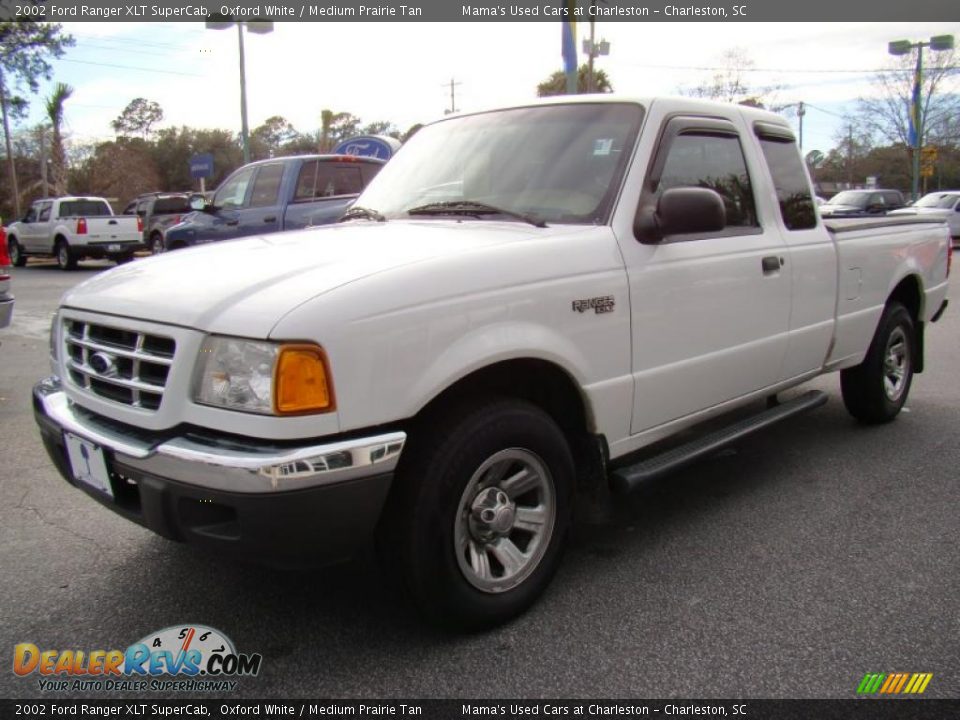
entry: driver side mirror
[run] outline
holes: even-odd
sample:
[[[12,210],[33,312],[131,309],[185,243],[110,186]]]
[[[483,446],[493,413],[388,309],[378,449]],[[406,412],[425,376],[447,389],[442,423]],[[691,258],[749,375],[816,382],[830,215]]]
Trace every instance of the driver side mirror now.
[[[189,204],[192,210],[199,211],[206,211],[211,205],[207,200],[203,194],[197,193],[190,195]]]
[[[634,221],[634,235],[642,244],[655,244],[672,235],[695,234],[718,232],[726,228],[726,211],[723,200],[717,192],[707,188],[682,187],[667,189],[660,197],[655,208],[642,208]]]

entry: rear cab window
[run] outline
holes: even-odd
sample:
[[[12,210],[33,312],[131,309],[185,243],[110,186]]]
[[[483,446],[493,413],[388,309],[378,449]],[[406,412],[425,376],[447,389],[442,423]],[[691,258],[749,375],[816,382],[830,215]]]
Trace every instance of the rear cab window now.
[[[60,202],[59,217],[88,217],[111,216],[112,214],[110,207],[105,201],[99,200],[73,200],[73,201]]]
[[[781,217],[786,228],[792,231],[814,228],[817,222],[813,199],[807,174],[789,129],[758,122],[755,127],[765,161],[772,179],[779,206]]]

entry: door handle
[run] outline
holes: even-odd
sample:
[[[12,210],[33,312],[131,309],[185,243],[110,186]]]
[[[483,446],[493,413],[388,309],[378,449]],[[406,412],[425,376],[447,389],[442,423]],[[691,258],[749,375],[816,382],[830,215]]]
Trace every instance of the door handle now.
[[[785,263],[785,258],[776,256],[768,256],[762,258],[762,269],[764,274],[771,274],[777,272]]]
[[[228,220],[224,223],[229,226],[235,226],[239,224],[239,220],[235,219],[231,220]]]
[[[271,216],[263,218],[263,222],[265,223],[269,223],[276,222],[276,216]]]

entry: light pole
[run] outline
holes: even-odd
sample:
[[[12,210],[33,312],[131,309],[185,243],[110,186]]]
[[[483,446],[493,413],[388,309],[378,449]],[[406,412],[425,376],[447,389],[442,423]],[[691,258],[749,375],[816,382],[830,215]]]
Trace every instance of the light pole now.
[[[241,121],[242,125],[241,129],[244,164],[250,163],[249,134],[246,94],[245,67],[245,58],[243,34],[243,26],[245,25],[248,31],[257,34],[267,34],[273,31],[273,22],[257,20],[245,21],[235,21],[232,15],[213,15],[209,17],[218,19],[207,20],[205,24],[207,29],[220,30],[236,25],[238,33],[240,82]]]
[[[590,38],[583,40],[583,52],[588,55],[588,70],[586,92],[589,93],[595,92],[594,63],[595,57],[609,55],[610,49],[610,43],[603,39],[599,43],[595,42],[595,22],[592,18],[590,21]]]
[[[913,49],[917,49],[917,62],[915,71],[910,113],[910,126],[913,151],[912,166],[912,196],[915,201],[919,196],[920,159],[924,130],[922,100],[922,84],[923,48],[928,47],[933,51],[942,51],[954,49],[954,39],[952,35],[932,36],[928,42],[921,42],[912,43],[907,40],[895,41],[888,43],[888,51],[890,55],[901,56],[909,54]]]

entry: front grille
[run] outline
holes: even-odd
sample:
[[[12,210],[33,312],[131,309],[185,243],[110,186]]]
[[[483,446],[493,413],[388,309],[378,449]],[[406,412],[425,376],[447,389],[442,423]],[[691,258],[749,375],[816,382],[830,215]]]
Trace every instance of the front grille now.
[[[64,360],[69,377],[74,384],[101,398],[123,404],[154,411],[159,409],[176,348],[175,340],[168,337],[73,319],[65,319],[63,326]]]

